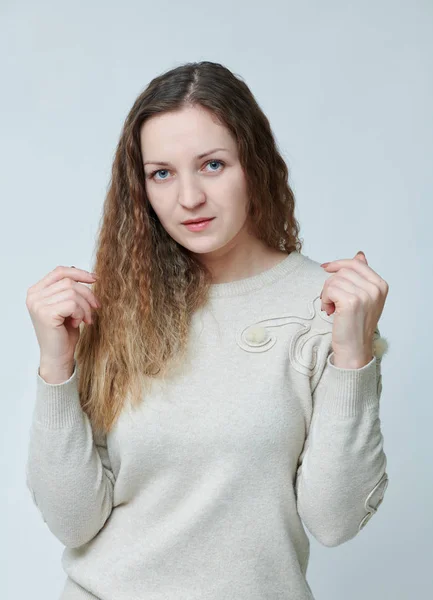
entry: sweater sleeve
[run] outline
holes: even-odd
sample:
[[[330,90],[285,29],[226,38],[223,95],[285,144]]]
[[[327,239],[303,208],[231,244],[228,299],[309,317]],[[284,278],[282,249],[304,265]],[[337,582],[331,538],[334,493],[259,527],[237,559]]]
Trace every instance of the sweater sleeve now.
[[[296,482],[296,492],[298,513],[311,534],[323,545],[331,547],[337,546],[353,538],[366,524],[375,513],[383,498],[388,484],[388,476],[386,472],[387,459],[383,447],[379,409],[382,388],[381,355],[383,349],[379,342],[386,342],[377,328],[375,332],[375,343],[379,339],[378,349],[369,363],[358,369],[345,369],[334,366],[332,348],[328,340],[322,373],[312,393],[313,411],[307,436],[298,463]]]
[[[48,384],[37,372],[37,392],[29,438],[26,472],[26,483],[34,503],[51,532],[66,546],[72,548],[81,546],[91,540],[103,526],[111,513],[113,506],[113,493],[115,480],[109,458],[105,436],[95,436],[89,420],[80,404],[77,383],[77,366],[75,362],[73,373],[68,380],[59,384]]]

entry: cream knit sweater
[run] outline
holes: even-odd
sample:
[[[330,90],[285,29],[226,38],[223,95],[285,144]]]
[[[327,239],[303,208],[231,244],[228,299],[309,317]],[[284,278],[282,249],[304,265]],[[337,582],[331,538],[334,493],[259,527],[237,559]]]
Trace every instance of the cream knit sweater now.
[[[60,600],[310,600],[315,599],[306,578],[310,544],[303,525],[324,546],[336,546],[356,537],[379,507],[388,483],[379,414],[381,390],[381,358],[387,346],[376,329],[373,360],[360,369],[344,369],[333,366],[331,341],[333,317],[321,311],[320,293],[329,274],[318,263],[300,252],[292,252],[282,262],[258,275],[233,282],[212,285],[208,305],[193,316],[189,346],[189,358],[182,371],[164,382],[156,381],[138,411],[127,405],[114,429],[104,438],[95,436],[80,403],[77,389],[78,365],[68,381],[48,385],[37,372],[35,405],[29,440],[26,480],[35,506],[51,532],[65,545],[61,563],[67,576]]]

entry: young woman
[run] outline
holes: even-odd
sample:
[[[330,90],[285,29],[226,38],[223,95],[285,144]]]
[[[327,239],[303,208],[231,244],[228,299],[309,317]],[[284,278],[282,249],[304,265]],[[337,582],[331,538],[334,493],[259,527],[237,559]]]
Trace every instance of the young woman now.
[[[306,578],[310,544],[304,526],[322,544],[333,547],[352,539],[376,512],[388,483],[379,414],[381,390],[381,358],[387,347],[377,327],[389,285],[369,266],[363,254],[332,262],[325,268],[302,253],[293,192],[288,183],[288,169],[276,145],[270,125],[246,84],[220,63],[187,63],[156,77],[136,99],[126,119],[115,156],[98,243],[95,276],[79,268],[58,266],[28,290],[27,304],[41,349],[36,401],[30,434],[26,480],[34,502],[52,533],[65,545],[62,563],[67,576],[61,600],[199,600],[310,600],[314,597]]]

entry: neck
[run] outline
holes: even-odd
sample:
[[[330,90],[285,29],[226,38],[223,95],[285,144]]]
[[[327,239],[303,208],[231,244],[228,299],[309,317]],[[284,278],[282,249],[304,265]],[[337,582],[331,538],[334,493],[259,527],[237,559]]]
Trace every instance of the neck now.
[[[271,267],[283,260],[287,253],[277,249],[271,248],[256,238],[250,237],[242,241],[234,239],[230,243],[214,252],[205,254],[198,255],[199,259],[205,264],[212,274],[212,284],[226,283],[254,276]]]

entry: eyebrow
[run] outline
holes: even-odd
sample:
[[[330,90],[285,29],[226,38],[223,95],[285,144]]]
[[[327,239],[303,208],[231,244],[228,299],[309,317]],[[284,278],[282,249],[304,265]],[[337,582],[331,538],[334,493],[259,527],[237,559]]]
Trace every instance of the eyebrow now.
[[[225,148],[217,148],[210,150],[195,157],[198,159],[200,159],[208,155],[220,150],[229,152],[229,150]],[[156,164],[160,165],[169,166],[170,163],[162,161],[147,161],[143,163],[144,166],[148,164]]]

